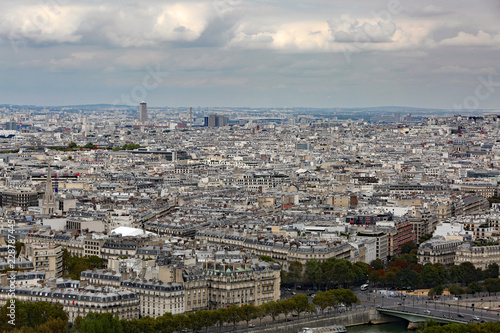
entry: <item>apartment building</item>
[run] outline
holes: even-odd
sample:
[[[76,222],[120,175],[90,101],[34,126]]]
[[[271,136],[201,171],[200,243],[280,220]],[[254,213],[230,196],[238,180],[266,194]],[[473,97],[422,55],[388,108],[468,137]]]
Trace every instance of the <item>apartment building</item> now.
[[[366,230],[358,232],[358,236],[357,238],[362,240],[366,238],[371,238],[376,240],[376,258],[381,260],[382,262],[386,263],[388,259],[389,251],[389,237],[387,233],[383,231],[377,230]]]
[[[257,306],[270,301],[280,299],[280,267],[276,264],[272,265],[264,262],[239,264],[235,263],[212,263],[204,263],[203,267],[209,287],[208,292],[208,301],[209,309],[213,309],[235,305],[239,306],[252,303]]]
[[[38,271],[44,271],[47,278],[56,277],[61,277],[63,273],[63,260],[62,258],[63,250],[61,246],[42,243],[33,243],[29,244],[25,244],[25,254],[28,259],[32,261],[34,265],[34,269]]]
[[[53,303],[59,303],[63,304],[63,309],[68,313],[69,321],[72,322],[79,316],[84,317],[90,312],[99,313],[110,313],[117,314],[119,319],[139,319],[139,299],[135,293],[127,290],[108,287],[100,289],[90,289],[60,288],[37,286],[35,287],[21,287],[15,289],[15,297],[19,300],[25,302],[37,302],[41,301]],[[0,288],[0,305],[3,305],[11,299],[9,286]]]
[[[37,191],[30,189],[2,189],[0,197],[0,206],[5,207],[20,207],[24,210],[28,210],[28,207],[34,206],[38,206],[38,195]]]
[[[458,248],[463,242],[456,240],[447,240],[443,237],[434,237],[429,240],[423,243],[419,246],[417,255],[418,263],[424,265],[428,263],[434,264],[438,263],[443,265],[447,267],[452,266],[455,262],[455,255]]]
[[[496,264],[500,265],[500,245],[477,245],[468,242],[460,245],[456,251],[456,255],[454,260],[454,264],[458,265],[464,262],[468,262],[472,263],[475,267],[479,269],[486,270],[490,264],[496,263]]]
[[[178,314],[185,312],[185,291],[182,284],[176,283],[163,283],[162,281],[154,280],[148,280],[137,279],[133,280],[123,280],[121,286],[137,294],[140,301],[140,315],[156,318],[165,314],[165,313]]]

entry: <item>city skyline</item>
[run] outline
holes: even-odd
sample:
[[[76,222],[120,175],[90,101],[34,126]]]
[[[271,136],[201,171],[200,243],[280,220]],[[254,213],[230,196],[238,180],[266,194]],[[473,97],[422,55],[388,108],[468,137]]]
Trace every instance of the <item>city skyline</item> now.
[[[498,66],[496,58],[500,44],[498,16],[500,5],[492,0],[475,3],[444,1],[437,5],[430,1],[415,3],[408,0],[384,1],[364,1],[353,4],[347,1],[291,1],[287,2],[222,0],[208,1],[167,2],[151,1],[146,4],[133,2],[98,1],[82,4],[59,0],[44,4],[29,0],[23,4],[1,4],[0,43],[2,85],[1,104],[69,105],[103,103],[136,106],[144,99],[152,106],[185,106],[314,107],[362,107],[388,105],[467,110],[500,108]]]

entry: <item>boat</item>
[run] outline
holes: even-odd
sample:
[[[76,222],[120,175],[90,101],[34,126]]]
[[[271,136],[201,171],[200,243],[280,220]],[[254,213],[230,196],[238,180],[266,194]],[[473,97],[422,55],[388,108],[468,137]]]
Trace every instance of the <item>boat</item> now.
[[[343,333],[347,332],[346,327],[341,325],[333,325],[331,326],[322,327],[314,328],[303,328],[303,329],[298,332],[300,333]]]

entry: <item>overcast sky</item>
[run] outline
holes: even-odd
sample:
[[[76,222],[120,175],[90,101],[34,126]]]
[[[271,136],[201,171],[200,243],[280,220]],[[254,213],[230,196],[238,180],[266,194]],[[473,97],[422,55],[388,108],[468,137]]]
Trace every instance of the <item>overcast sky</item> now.
[[[212,1],[42,0],[2,1],[0,7],[0,103],[50,105],[107,103],[138,104],[143,98],[152,106],[354,107],[393,105],[444,108],[500,108],[500,68],[500,2],[496,0],[386,0],[216,0]]]

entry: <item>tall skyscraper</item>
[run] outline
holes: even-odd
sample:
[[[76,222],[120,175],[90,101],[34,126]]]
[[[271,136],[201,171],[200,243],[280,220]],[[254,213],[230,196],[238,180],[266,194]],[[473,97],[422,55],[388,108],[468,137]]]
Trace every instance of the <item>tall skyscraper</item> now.
[[[139,112],[139,122],[144,123],[147,121],[147,103],[143,101],[143,102],[140,103]]]

